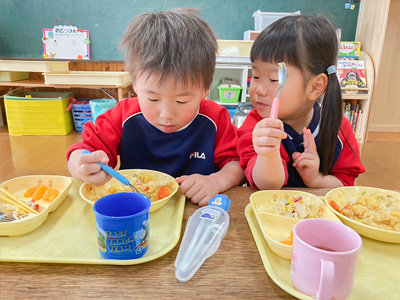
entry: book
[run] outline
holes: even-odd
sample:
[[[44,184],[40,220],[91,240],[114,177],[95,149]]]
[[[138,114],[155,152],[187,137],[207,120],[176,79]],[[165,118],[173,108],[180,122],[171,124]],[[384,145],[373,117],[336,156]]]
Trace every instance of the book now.
[[[341,88],[350,88],[356,90],[347,90],[343,92],[352,94],[361,93],[366,93],[366,91],[358,91],[355,89],[362,88],[367,88],[367,80],[366,75],[365,62],[362,60],[355,61],[345,60],[339,59],[337,65],[337,75],[339,82]]]
[[[357,100],[352,100],[352,103],[348,102],[347,101],[344,105],[344,117],[347,118],[351,125],[354,133],[358,137],[361,133],[361,128],[362,124],[363,112],[360,106],[357,102]]]
[[[340,42],[339,52],[338,54],[339,58],[352,58],[357,60],[360,58],[361,50],[361,43],[359,42],[353,41],[351,42]]]

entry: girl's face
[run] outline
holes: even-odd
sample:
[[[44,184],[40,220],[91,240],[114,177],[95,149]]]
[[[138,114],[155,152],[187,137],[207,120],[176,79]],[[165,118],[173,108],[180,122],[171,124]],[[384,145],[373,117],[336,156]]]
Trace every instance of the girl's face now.
[[[208,91],[203,88],[192,86],[185,87],[174,79],[167,79],[160,85],[158,76],[153,75],[148,78],[142,75],[138,75],[134,83],[134,90],[138,97],[140,107],[145,119],[156,128],[165,133],[170,133],[175,132],[186,126],[194,119],[198,112],[201,100],[206,98]]]
[[[307,87],[304,77],[299,69],[287,64],[287,77],[286,82],[279,95],[280,100],[278,118],[287,124],[291,125],[306,122],[312,109],[314,101],[308,100]],[[272,102],[279,88],[278,75],[278,64],[275,64],[255,59],[252,70],[252,78],[250,86],[250,96],[252,104],[262,118],[269,118],[271,109]]]

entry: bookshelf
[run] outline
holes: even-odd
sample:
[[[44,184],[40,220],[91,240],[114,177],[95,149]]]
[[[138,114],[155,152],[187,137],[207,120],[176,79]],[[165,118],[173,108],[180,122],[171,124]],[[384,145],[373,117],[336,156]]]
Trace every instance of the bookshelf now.
[[[8,59],[6,60],[0,60],[0,71],[10,71],[29,72],[29,79],[14,81],[0,81],[0,89],[6,89],[10,91],[19,88],[44,88],[67,89],[75,88],[100,90],[107,89],[115,89],[117,92],[118,101],[131,97],[132,93],[132,85],[128,74],[125,72],[110,70],[109,64],[104,63],[105,67],[99,66],[100,70],[94,71],[93,64],[100,64],[86,61],[81,61],[78,70],[70,70],[70,64],[74,67],[75,63],[71,63],[66,61],[58,61],[41,59],[39,60],[20,60]],[[85,67],[85,64],[91,67],[88,71]],[[59,79],[55,76],[62,77]]]
[[[368,127],[368,118],[369,118],[371,102],[375,78],[374,66],[370,56],[366,52],[362,51],[361,52],[360,60],[364,60],[365,64],[366,73],[367,81],[367,88],[342,88],[342,97],[344,104],[344,112],[346,117],[346,109],[349,105],[358,112],[354,116],[350,115],[349,119],[353,121],[353,129],[361,152],[365,143]],[[360,109],[362,113],[361,120],[357,120],[360,111]]]

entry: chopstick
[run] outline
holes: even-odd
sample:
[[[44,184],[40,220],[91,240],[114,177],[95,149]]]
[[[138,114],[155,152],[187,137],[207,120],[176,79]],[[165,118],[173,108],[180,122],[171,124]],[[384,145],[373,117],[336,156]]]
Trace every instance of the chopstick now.
[[[1,195],[0,193],[0,198],[12,205],[19,207],[19,208],[24,210],[27,212],[38,214],[38,212],[32,208],[22,201],[12,195],[2,188],[0,188],[0,191],[5,195]]]

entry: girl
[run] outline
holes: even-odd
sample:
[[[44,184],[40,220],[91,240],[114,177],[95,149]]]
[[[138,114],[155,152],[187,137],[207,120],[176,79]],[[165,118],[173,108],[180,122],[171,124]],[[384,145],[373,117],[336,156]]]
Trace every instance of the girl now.
[[[251,101],[255,109],[248,116],[239,131],[238,149],[241,165],[251,186],[261,189],[278,189],[283,186],[296,187],[337,187],[347,185],[354,185],[355,178],[365,170],[360,160],[359,149],[350,123],[342,115],[342,105],[341,92],[336,73],[336,64],[338,49],[338,42],[334,28],[327,18],[320,16],[290,16],[279,19],[261,32],[254,43],[251,52],[251,60],[253,64],[250,92]],[[279,86],[278,77],[278,63],[284,61],[287,67],[287,80],[280,94],[280,103],[278,119],[269,118],[272,101],[276,94]]]

